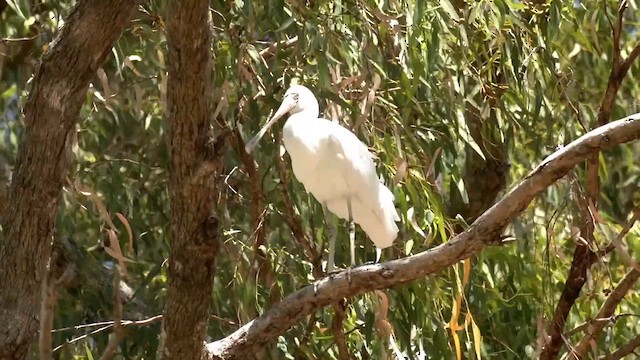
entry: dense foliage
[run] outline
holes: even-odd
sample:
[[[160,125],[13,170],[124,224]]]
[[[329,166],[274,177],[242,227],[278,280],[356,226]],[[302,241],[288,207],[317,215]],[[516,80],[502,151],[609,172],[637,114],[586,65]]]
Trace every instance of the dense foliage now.
[[[320,100],[323,114],[351,129],[375,152],[380,176],[395,194],[401,219],[400,235],[393,249],[382,253],[382,260],[418,253],[447,240],[463,229],[545,157],[596,126],[612,66],[618,10],[617,2],[439,1],[211,1],[214,91],[201,95],[215,99],[214,119],[233,134],[224,173],[216,179],[222,190],[216,205],[224,231],[224,244],[217,261],[209,335],[212,340],[224,337],[286,296],[319,276],[319,261],[305,245],[308,238],[317,250],[326,245],[327,230],[321,207],[294,178],[280,144],[278,125],[251,156],[243,151],[243,140],[253,135],[279,103],[288,85],[300,82],[312,88]],[[55,311],[54,329],[111,320],[113,271],[119,247],[126,258],[125,319],[144,319],[163,313],[166,290],[170,216],[167,188],[166,71],[165,4],[152,0],[141,7],[90,86],[77,131],[77,142],[56,230],[55,247],[77,270],[77,279],[62,292]],[[585,218],[582,198],[587,186],[586,167],[581,167],[546,191],[507,231],[515,242],[486,250],[479,256],[432,277],[384,291],[368,294],[315,314],[279,338],[264,358],[339,358],[338,333],[343,332],[349,352],[356,358],[394,358],[399,352],[410,358],[488,358],[517,359],[537,356],[565,282]],[[74,4],[64,0],[43,3],[11,0],[0,16],[0,97],[3,170],[11,171],[21,133],[20,113],[35,67]],[[640,144],[628,144],[599,155],[600,203],[589,208],[597,219],[592,249],[602,249],[620,232],[640,198]],[[566,332],[593,318],[613,287],[630,268],[616,252],[597,261],[565,327]],[[620,315],[598,340],[599,355],[616,349],[640,333],[640,295],[632,290],[617,307]],[[159,322],[129,327],[119,350],[123,358],[154,358],[158,343]],[[633,63],[615,99],[610,121],[640,111],[640,65]],[[55,350],[59,358],[90,358],[105,350],[109,328]],[[621,30],[620,53],[626,58],[638,42],[638,10],[631,1]],[[357,263],[376,261],[376,251],[361,231],[357,231]],[[347,224],[339,222],[337,263],[345,267],[349,261]],[[56,346],[100,328],[96,326],[55,331]],[[624,239],[633,258],[640,254],[640,227],[636,224]],[[582,332],[567,333],[567,342],[579,342]],[[333,323],[344,314],[342,330]]]

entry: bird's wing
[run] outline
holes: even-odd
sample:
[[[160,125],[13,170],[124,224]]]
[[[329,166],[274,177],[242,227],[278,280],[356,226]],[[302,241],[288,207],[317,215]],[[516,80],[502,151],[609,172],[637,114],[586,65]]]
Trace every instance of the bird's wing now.
[[[338,156],[336,166],[340,168],[342,175],[352,192],[366,198],[374,197],[377,202],[377,196],[370,195],[378,191],[379,181],[373,159],[373,155],[365,144],[359,140],[357,136],[350,131],[339,124],[334,122],[327,121],[326,126],[331,127],[327,133],[327,139]]]

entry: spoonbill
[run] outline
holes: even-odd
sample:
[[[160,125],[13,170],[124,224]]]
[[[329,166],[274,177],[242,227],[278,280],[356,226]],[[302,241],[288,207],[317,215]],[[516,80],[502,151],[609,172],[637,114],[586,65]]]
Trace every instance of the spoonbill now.
[[[389,247],[397,237],[398,228],[395,222],[400,220],[394,204],[394,197],[391,191],[379,180],[373,160],[373,155],[369,152],[368,147],[359,140],[356,135],[339,124],[319,117],[319,107],[317,99],[307,87],[300,85],[293,85],[286,92],[280,106],[272,117],[256,135],[246,145],[245,150],[250,153],[273,124],[287,113],[291,114],[283,127],[283,140],[285,148],[290,156],[294,175],[304,186],[322,205],[326,213],[327,209],[338,217],[358,224],[378,248],[383,249]],[[333,271],[335,250],[335,230],[330,240],[327,272]],[[354,265],[354,231],[351,231],[351,265]]]

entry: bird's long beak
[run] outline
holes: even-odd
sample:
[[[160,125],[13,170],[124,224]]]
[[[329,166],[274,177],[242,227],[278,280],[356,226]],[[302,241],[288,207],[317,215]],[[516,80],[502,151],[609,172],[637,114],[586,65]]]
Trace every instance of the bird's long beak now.
[[[272,117],[262,128],[250,141],[245,144],[245,151],[250,154],[255,148],[261,139],[267,132],[274,123],[287,113],[295,106],[295,102],[292,97],[286,96],[280,106],[276,112]]]

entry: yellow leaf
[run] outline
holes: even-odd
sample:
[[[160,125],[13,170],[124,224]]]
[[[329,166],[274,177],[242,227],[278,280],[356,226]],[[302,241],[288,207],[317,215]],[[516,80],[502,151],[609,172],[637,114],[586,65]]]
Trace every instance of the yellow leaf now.
[[[462,283],[463,288],[469,283],[469,279],[471,267],[471,263],[469,258],[468,258],[464,260],[464,266],[463,285]]]

